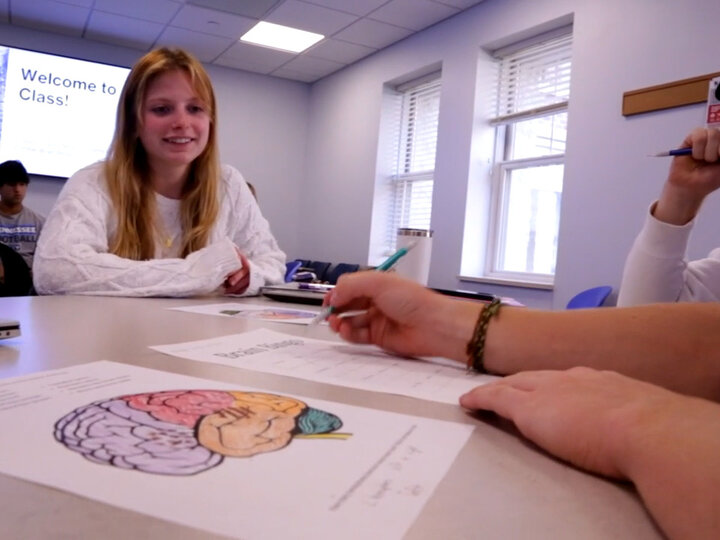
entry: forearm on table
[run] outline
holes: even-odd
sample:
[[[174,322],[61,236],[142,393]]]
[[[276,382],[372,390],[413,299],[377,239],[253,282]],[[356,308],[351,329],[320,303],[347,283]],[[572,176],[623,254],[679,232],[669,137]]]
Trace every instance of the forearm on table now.
[[[433,355],[440,356],[455,360],[465,365],[467,361],[467,345],[472,337],[476,322],[485,304],[479,302],[451,299],[437,295],[435,305],[431,308],[424,309],[427,319],[421,326],[427,330],[426,340],[429,347],[438,348],[430,353]]]
[[[285,263],[284,253],[278,251],[258,257],[249,259],[251,276],[250,289],[252,294],[256,294],[263,285],[284,283]]]
[[[65,249],[53,246],[36,259],[35,286],[41,294],[96,294],[120,296],[188,296],[211,293],[221,284],[226,275],[238,266],[238,260],[233,243],[228,238],[192,253],[183,259],[153,259],[142,261],[129,260],[109,253],[97,252],[90,246],[81,244]]]
[[[720,306],[714,303],[692,304],[666,304],[625,308],[608,308],[551,312],[519,308],[504,307],[491,322],[487,334],[485,354],[485,365],[489,371],[502,374],[541,369],[565,369],[579,365],[620,372],[629,376],[649,381],[682,393],[697,395],[716,400],[720,399],[720,334],[716,331],[720,323]]]
[[[681,397],[686,401],[680,408],[667,407],[657,407],[663,410],[640,415],[615,433],[623,435],[625,445],[620,447],[620,467],[628,478],[632,480],[650,512],[669,538],[682,538],[707,539],[720,537],[720,406],[701,399]]]

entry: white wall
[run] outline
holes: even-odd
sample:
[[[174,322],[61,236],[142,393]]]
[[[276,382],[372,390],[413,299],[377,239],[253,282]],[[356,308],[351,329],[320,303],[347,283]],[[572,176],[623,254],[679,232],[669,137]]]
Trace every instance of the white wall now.
[[[595,284],[619,285],[625,257],[652,201],[658,196],[669,166],[669,159],[649,158],[646,154],[677,147],[692,128],[705,122],[705,104],[697,105],[624,118],[620,113],[623,92],[676,80],[720,71],[717,40],[717,22],[720,18],[720,2],[686,0],[678,11],[678,3],[671,0],[614,0],[601,3],[587,2],[586,8],[576,12],[576,41],[574,56],[567,166],[560,237],[555,305],[559,305],[576,291]],[[720,200],[716,194],[707,201],[692,237],[688,255],[692,258],[703,257],[718,244],[717,219]]]
[[[298,222],[301,216],[297,203],[305,175],[305,143],[307,136],[310,87],[303,83],[207,65],[207,70],[213,81],[219,108],[219,142],[222,161],[234,165],[256,186],[261,207],[280,245],[292,257],[300,256]],[[131,66],[142,53],[138,51],[0,24],[0,44],[119,65]],[[47,215],[65,179],[33,176],[26,200],[28,206]]]
[[[626,118],[621,115],[622,92],[720,70],[717,54],[717,22],[720,18],[720,2],[686,0],[680,9],[674,0],[606,0],[599,2],[576,0],[486,0],[478,6],[407,39],[315,84],[312,89],[307,183],[301,200],[308,233],[302,248],[309,258],[365,262],[367,258],[382,83],[436,62],[443,62],[443,80],[432,227],[435,231],[430,286],[484,290],[515,297],[531,306],[561,308],[575,292],[601,283],[618,287],[624,260],[647,207],[662,185],[668,160],[646,158],[647,153],[676,146],[692,126],[702,123],[704,107],[696,106]],[[482,169],[471,149],[477,89],[475,81],[479,49],[568,16],[574,17],[573,73],[557,276],[554,292],[460,282],[459,274],[469,174]],[[713,215],[720,201],[709,202],[692,240],[691,255],[701,256],[717,243]]]

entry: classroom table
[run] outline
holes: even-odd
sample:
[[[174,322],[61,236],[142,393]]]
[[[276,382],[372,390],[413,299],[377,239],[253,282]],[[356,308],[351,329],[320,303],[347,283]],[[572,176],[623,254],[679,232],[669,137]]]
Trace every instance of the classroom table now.
[[[314,398],[449,421],[473,424],[475,431],[405,537],[411,539],[510,538],[585,539],[627,538],[635,540],[662,537],[631,485],[614,482],[578,470],[551,457],[518,435],[512,426],[489,415],[479,417],[468,414],[458,406],[319,383],[225,366],[201,363],[161,354],[147,346],[204,339],[237,333],[264,326],[279,331],[325,339],[337,339],[325,325],[312,327],[175,311],[165,308],[224,302],[238,302],[238,298],[146,299],[80,296],[0,297],[0,317],[20,320],[22,336],[0,342],[0,377],[5,378],[99,360],[109,360],[219,381],[243,384],[278,392],[289,392]],[[172,538],[176,540],[217,538],[210,534],[8,476],[0,475],[0,513],[4,538]],[[258,297],[246,301],[284,305]]]

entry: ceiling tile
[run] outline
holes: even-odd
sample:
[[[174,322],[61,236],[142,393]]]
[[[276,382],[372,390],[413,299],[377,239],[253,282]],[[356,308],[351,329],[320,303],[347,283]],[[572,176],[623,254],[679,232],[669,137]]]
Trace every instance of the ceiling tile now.
[[[134,19],[118,15],[95,11],[91,15],[84,37],[98,41],[141,50],[148,50],[154,43],[164,28],[164,24]]]
[[[328,37],[357,20],[356,16],[320,6],[305,3],[294,0],[288,0],[270,14],[266,19],[269,22],[293,27],[312,32],[319,33]]]
[[[77,6],[90,8],[93,6],[94,0],[54,0],[60,3],[73,5]]]
[[[161,23],[166,23],[170,21],[180,8],[181,5],[176,2],[169,0],[96,0],[94,9],[101,11],[122,15],[138,19]]]
[[[12,24],[53,32],[61,33],[66,35],[81,36],[84,26],[89,14],[89,9],[65,4],[60,5],[56,2],[48,0],[35,0],[31,2],[14,2],[11,8],[10,13]]]
[[[156,45],[177,45],[194,53],[201,61],[238,69],[309,82],[373,54],[378,50],[407,37],[416,31],[483,1],[481,0],[0,0],[0,23],[81,37],[96,42],[102,42],[144,51]],[[254,25],[257,20],[265,17],[270,21],[320,33],[328,37],[300,55],[239,42],[238,38]]]
[[[240,42],[236,42],[226,51],[216,59],[215,63],[219,65],[263,73],[269,73],[286,63],[293,58],[295,54],[259,46],[255,46]]]
[[[461,9],[466,9],[479,3],[483,0],[434,0],[435,2],[444,4]]]
[[[288,79],[309,83],[312,83],[320,78],[311,73],[305,72],[289,69],[284,68],[280,68],[280,69],[273,71],[271,75]]]
[[[393,0],[372,13],[369,18],[379,21],[414,30],[420,30],[459,12],[457,8],[452,7],[427,0]]]
[[[305,3],[320,5],[356,15],[360,16],[364,16],[387,2],[389,0],[299,0]]]
[[[304,53],[304,56],[308,56],[321,58],[347,64],[352,63],[370,54],[374,53],[376,49],[362,45],[331,39],[327,39],[322,41]]]
[[[213,65],[252,72],[267,75],[272,71],[266,63],[256,62],[246,59],[242,59],[226,57],[221,56],[214,61]]]
[[[283,0],[186,0],[187,4],[198,6],[255,19],[260,19],[275,5]]]
[[[256,20],[231,14],[194,6],[185,5],[169,24],[173,26],[213,35],[237,39],[245,33],[257,23]]]
[[[322,77],[340,69],[345,66],[345,64],[319,58],[314,58],[303,55],[293,59],[283,66],[281,69],[287,69],[305,73],[313,74],[318,78]]]
[[[332,37],[334,38],[379,49],[406,37],[412,33],[411,30],[380,22],[367,19],[362,19]]]
[[[157,44],[160,45],[180,47],[190,52],[202,62],[211,62],[234,43],[233,39],[210,35],[173,27],[167,27],[159,38]]]

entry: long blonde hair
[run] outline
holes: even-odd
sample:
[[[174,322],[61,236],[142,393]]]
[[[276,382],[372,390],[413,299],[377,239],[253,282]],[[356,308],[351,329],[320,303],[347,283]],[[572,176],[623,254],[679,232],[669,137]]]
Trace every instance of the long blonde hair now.
[[[137,260],[147,260],[153,258],[155,251],[155,201],[150,182],[150,172],[147,154],[139,139],[139,130],[142,120],[142,105],[149,83],[159,75],[176,69],[188,74],[194,89],[207,108],[210,121],[208,142],[202,153],[193,161],[183,190],[180,215],[183,233],[181,246],[181,257],[206,246],[219,210],[218,194],[220,170],[217,142],[217,110],[214,92],[209,77],[199,61],[186,52],[179,49],[160,48],[147,53],[133,67],[126,81],[119,99],[115,131],[105,165],[105,174],[109,192],[117,220],[116,232],[110,243],[110,252],[122,257]]]

